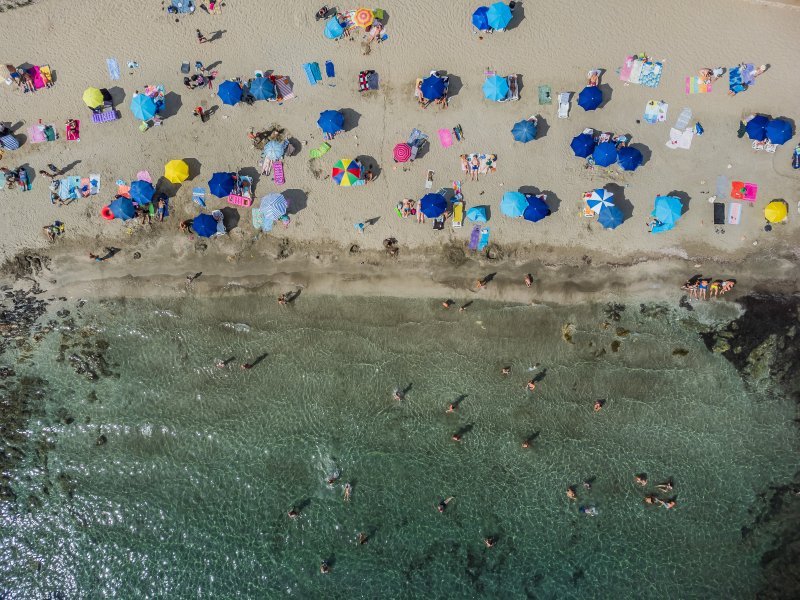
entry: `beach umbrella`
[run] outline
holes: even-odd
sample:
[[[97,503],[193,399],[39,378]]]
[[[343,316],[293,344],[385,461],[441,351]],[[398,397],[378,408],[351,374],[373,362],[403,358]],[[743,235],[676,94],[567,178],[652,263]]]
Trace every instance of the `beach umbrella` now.
[[[365,29],[369,28],[372,24],[374,20],[374,15],[372,10],[365,8],[358,8],[355,12],[352,18],[354,23],[359,26]]]
[[[468,209],[466,213],[466,217],[473,222],[486,223],[488,220],[486,206],[475,206]]]
[[[217,233],[217,222],[211,215],[203,213],[194,218],[192,224],[192,229],[198,236],[205,237],[211,237]]]
[[[170,160],[165,166],[164,176],[169,182],[176,184],[183,182],[189,177],[189,168],[187,163],[182,160]]]
[[[602,102],[602,93],[597,86],[586,86],[579,94],[577,103],[586,111],[591,111],[597,109]]]
[[[242,99],[243,91],[239,83],[233,81],[227,80],[219,85],[217,94],[223,104],[230,105],[235,105]]]
[[[215,172],[212,176],[208,183],[210,192],[215,196],[219,198],[224,198],[230,195],[234,188],[235,182],[232,173],[226,172]]]
[[[153,99],[146,95],[141,93],[134,96],[131,102],[131,110],[135,118],[142,121],[147,121],[153,118],[157,112],[156,105]]]
[[[528,221],[537,222],[543,219],[551,214],[551,211],[545,201],[541,198],[537,196],[527,196],[528,204],[523,213],[523,218]]]
[[[258,100],[270,100],[276,98],[275,85],[266,77],[256,77],[249,86],[250,93]]]
[[[793,135],[791,123],[783,119],[772,119],[766,126],[765,131],[767,139],[774,144],[783,144],[793,137]]]
[[[773,200],[764,208],[764,214],[767,221],[771,223],[778,223],[784,221],[788,215],[788,207],[786,202],[782,200]]]
[[[334,182],[341,186],[353,186],[362,176],[362,167],[357,161],[350,159],[341,159],[333,165],[331,176]]]
[[[608,167],[617,161],[617,152],[615,144],[611,142],[604,142],[597,145],[592,154],[595,164],[602,167]]]
[[[501,30],[506,28],[512,19],[512,14],[509,6],[501,2],[496,2],[488,8],[487,15],[488,26],[496,30]]]
[[[617,153],[617,159],[620,166],[623,170],[629,171],[633,171],[641,165],[643,160],[643,156],[639,150],[635,148],[626,146],[619,149]]]
[[[432,218],[438,217],[446,211],[447,207],[447,201],[441,194],[435,193],[429,193],[422,197],[420,204],[422,213],[427,217]]]
[[[284,156],[285,150],[288,144],[286,141],[281,142],[276,140],[271,140],[265,144],[261,155],[262,157],[272,161],[279,160]]]
[[[769,122],[768,117],[761,115],[757,115],[746,123],[746,132],[750,140],[762,141],[766,139],[766,127]]]
[[[501,212],[505,215],[514,218],[523,216],[523,214],[528,205],[528,201],[526,197],[523,193],[516,191],[505,192],[501,200],[500,207]]]
[[[605,209],[614,205],[612,200],[613,194],[602,188],[599,188],[594,190],[586,201],[587,206],[595,213],[601,213]]]
[[[535,139],[537,132],[537,127],[536,123],[530,120],[522,120],[515,124],[511,131],[514,140],[525,143]]]
[[[654,218],[663,224],[673,226],[681,217],[683,207],[679,198],[671,196],[659,196],[655,198],[654,209],[651,214]]]
[[[98,88],[90,87],[84,91],[83,96],[83,100],[87,107],[92,108],[96,108],[100,106],[104,103],[103,94]]]
[[[324,34],[326,38],[334,40],[340,38],[344,33],[344,29],[335,16],[327,22],[325,27]]]
[[[151,202],[155,191],[152,183],[141,180],[132,181],[129,192],[131,199],[139,204],[147,204]]]
[[[412,150],[409,144],[405,143],[399,143],[394,147],[393,154],[394,160],[401,163],[406,162],[410,159]]]
[[[599,212],[598,222],[606,229],[613,229],[623,223],[624,219],[621,211],[616,206],[612,205]]]
[[[431,75],[422,81],[421,91],[425,99],[432,101],[437,100],[444,95],[445,87],[445,83],[443,79],[435,75]]]
[[[329,110],[320,113],[317,123],[324,133],[330,134],[334,134],[343,129],[344,122],[344,116],[339,111]]]
[[[481,6],[476,9],[472,16],[472,23],[474,27],[480,31],[487,31],[491,29],[488,22],[487,11],[488,13],[489,8],[485,6]]]
[[[126,220],[134,218],[135,214],[135,209],[131,200],[125,197],[119,197],[109,204],[109,208],[115,218]]]
[[[592,135],[585,133],[581,133],[572,140],[570,146],[574,153],[578,157],[585,158],[591,155],[595,147],[595,143]]]
[[[497,75],[492,75],[486,79],[482,87],[486,99],[497,101],[505,99],[509,93],[509,87],[506,79]]]
[[[288,207],[288,202],[282,194],[278,193],[272,193],[261,198],[260,210],[263,216],[265,222],[270,221],[274,221],[278,219],[282,216],[287,213]]]

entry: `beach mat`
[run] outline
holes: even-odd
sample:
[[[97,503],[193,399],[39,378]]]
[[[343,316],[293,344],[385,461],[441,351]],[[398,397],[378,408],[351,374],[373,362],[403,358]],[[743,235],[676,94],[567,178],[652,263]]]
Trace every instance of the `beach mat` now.
[[[285,183],[284,166],[282,160],[278,160],[273,162],[273,180],[276,185],[284,185]]]
[[[437,131],[441,143],[444,148],[447,148],[453,145],[453,135],[451,129],[444,128]]]
[[[721,225],[725,224],[725,204],[720,202],[713,202],[713,221],[714,225]]]
[[[473,251],[477,251],[480,238],[481,234],[481,230],[480,226],[475,225],[473,228],[470,235],[469,249]]]
[[[750,182],[734,181],[731,184],[730,196],[735,199],[742,200],[746,200],[750,202],[755,202],[757,197],[758,185]]]
[[[538,87],[538,99],[539,105],[548,105],[552,103],[552,91],[550,85],[542,85]]]
[[[710,83],[706,83],[698,76],[685,77],[685,94],[696,94],[709,93],[712,91],[712,87]]]
[[[107,58],[106,61],[109,74],[111,80],[115,81],[119,80],[120,76],[120,71],[118,63],[115,58]]]
[[[728,225],[736,225],[740,224],[741,218],[741,210],[742,206],[741,203],[736,202],[732,202],[729,206]]]
[[[480,231],[480,238],[478,244],[477,250],[482,251],[488,245],[490,233],[490,229],[487,227],[482,227]]]
[[[303,68],[308,80],[311,85],[316,85],[322,78],[319,64],[315,62],[311,62],[309,63],[304,63]]]
[[[325,66],[326,76],[329,78],[335,78],[336,76],[334,63],[330,60],[325,61]]]
[[[716,184],[716,195],[718,199],[722,200],[728,198],[728,192],[730,188],[730,183],[727,176],[721,175],[717,177]]]
[[[276,78],[275,82],[278,94],[282,99],[284,101],[294,98],[293,88],[290,79],[286,76],[281,76]]]

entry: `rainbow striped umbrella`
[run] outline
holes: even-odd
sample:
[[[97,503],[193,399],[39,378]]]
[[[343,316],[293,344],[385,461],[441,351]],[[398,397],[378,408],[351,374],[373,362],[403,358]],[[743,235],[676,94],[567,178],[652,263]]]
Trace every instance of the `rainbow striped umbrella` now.
[[[361,27],[366,29],[373,23],[374,19],[374,15],[372,10],[365,8],[360,8],[355,11],[353,18],[353,22],[357,25]]]
[[[331,175],[334,182],[341,186],[353,186],[362,176],[362,167],[357,161],[350,159],[341,159],[333,166]]]
[[[406,162],[410,159],[411,155],[411,148],[409,144],[405,143],[399,143],[394,147],[393,154],[394,160],[401,163]]]

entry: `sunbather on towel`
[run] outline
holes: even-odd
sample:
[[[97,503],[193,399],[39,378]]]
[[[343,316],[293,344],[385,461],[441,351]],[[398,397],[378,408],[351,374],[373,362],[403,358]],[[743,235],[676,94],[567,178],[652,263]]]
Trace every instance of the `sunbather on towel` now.
[[[601,72],[596,69],[588,72],[587,75],[587,87],[595,87],[599,85],[599,79]]]

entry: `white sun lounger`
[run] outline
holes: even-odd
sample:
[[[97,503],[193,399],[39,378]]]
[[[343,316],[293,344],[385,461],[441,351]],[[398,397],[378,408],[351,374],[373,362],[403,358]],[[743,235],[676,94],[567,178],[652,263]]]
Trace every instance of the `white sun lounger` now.
[[[568,118],[570,109],[570,92],[563,92],[558,95],[559,108],[558,109],[558,118]]]

